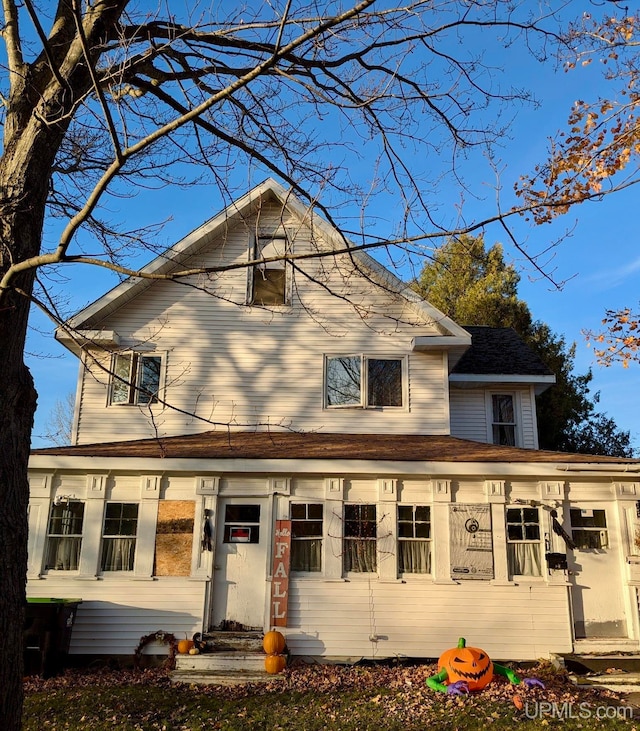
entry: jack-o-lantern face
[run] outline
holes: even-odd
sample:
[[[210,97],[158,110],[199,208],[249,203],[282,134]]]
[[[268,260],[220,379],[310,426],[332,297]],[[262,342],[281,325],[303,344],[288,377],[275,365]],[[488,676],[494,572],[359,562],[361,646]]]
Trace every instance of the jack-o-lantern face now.
[[[483,649],[463,646],[465,640],[461,639],[457,648],[449,649],[442,654],[439,660],[439,670],[446,669],[448,684],[460,681],[466,682],[470,691],[482,690],[493,678],[493,663]]]

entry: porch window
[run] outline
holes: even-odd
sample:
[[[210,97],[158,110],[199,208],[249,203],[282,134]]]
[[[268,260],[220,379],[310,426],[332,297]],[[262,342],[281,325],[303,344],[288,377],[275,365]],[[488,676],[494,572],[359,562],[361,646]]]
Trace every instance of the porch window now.
[[[138,519],[138,503],[119,503],[106,503],[102,545],[101,567],[103,571],[133,571],[134,564]]]
[[[162,361],[161,356],[152,356],[135,353],[127,353],[123,354],[114,354],[112,361],[112,372],[110,392],[110,404],[146,405],[157,402],[160,388],[160,381]]]
[[[295,503],[290,506],[292,532],[291,551],[291,570],[305,572],[321,572],[321,563],[323,526],[323,504],[299,504]]]
[[[255,544],[259,543],[260,513],[260,505],[240,504],[230,504],[225,506],[225,518],[223,543],[248,543]]]
[[[398,573],[431,574],[431,530],[430,507],[422,505],[399,505],[397,509],[398,525]]]
[[[45,563],[45,569],[74,571],[78,569],[82,540],[84,509],[84,502],[70,501],[52,505],[48,527],[46,558]]]
[[[259,237],[256,242],[254,259],[276,259],[253,267],[252,276],[250,303],[263,306],[283,305],[287,303],[287,279],[286,262],[284,258],[277,260],[278,257],[286,257],[288,246],[286,237],[280,236],[278,237]]]
[[[538,508],[510,507],[507,510],[507,551],[509,574],[514,575],[542,577],[542,565],[540,539],[540,520]]]
[[[589,509],[570,509],[570,518],[572,530],[572,540],[576,545],[577,549],[582,550],[603,549],[608,547],[608,535],[605,510]]]
[[[391,358],[374,358],[361,355],[326,357],[326,379],[325,398],[327,407],[362,407],[366,408],[389,407],[403,407],[403,359]]]
[[[376,508],[375,504],[346,504],[344,508],[343,561],[345,572],[374,573],[377,569],[377,531]]]
[[[492,427],[493,443],[498,445],[515,446],[516,442],[516,427],[514,401],[513,395],[507,394],[492,394]]]

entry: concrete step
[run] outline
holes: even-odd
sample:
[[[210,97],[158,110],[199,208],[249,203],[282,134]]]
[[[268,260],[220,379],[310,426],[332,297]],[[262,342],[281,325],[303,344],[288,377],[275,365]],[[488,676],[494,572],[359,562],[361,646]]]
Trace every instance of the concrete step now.
[[[216,672],[263,672],[266,655],[262,652],[258,653],[230,652],[208,652],[195,655],[187,654],[176,655],[176,671],[193,671],[201,673]]]
[[[232,686],[261,683],[272,681],[278,681],[281,676],[267,674],[266,672],[246,671],[239,670],[231,671],[209,671],[203,672],[196,670],[176,670],[171,675],[171,683],[177,683],[198,684],[209,685]]]
[[[640,695],[640,672],[622,672],[594,674],[583,675],[569,674],[569,679],[576,685],[582,687],[605,689],[618,693]]]

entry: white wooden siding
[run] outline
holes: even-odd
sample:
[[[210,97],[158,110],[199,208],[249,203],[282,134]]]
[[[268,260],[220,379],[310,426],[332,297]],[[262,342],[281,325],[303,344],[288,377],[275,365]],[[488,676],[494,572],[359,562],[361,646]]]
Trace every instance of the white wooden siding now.
[[[195,632],[202,631],[205,589],[206,583],[182,578],[162,578],[152,581],[133,581],[129,579],[107,579],[99,581],[79,581],[58,576],[28,583],[27,595],[31,597],[61,597],[82,599],[72,631],[70,654],[109,655],[133,655],[141,637],[160,630],[173,634],[179,639],[190,638]]]
[[[299,264],[322,284],[297,274],[292,306],[267,310],[245,306],[247,271],[243,268],[216,277],[191,279],[211,291],[207,294],[176,282],[157,283],[104,321],[91,326],[117,331],[124,347],[149,348],[167,358],[163,398],[187,414],[157,405],[149,407],[107,406],[108,375],[94,366],[84,378],[79,419],[78,444],[199,432],[228,424],[237,429],[286,427],[350,433],[384,432],[446,434],[449,429],[447,386],[443,373],[443,359],[440,353],[414,353],[410,347],[413,336],[438,332],[436,324],[420,319],[413,307],[403,299],[380,288],[354,270],[350,261],[337,263],[331,258]],[[324,409],[323,385],[325,354],[360,354],[408,358],[409,402],[403,409]],[[251,230],[241,226],[230,232],[224,246],[198,256],[190,265],[246,261]],[[265,231],[278,226],[279,210],[267,220],[263,212],[261,224]],[[301,235],[296,240],[296,253],[317,245]]]
[[[373,581],[328,582],[292,579],[290,583],[289,626],[285,631],[288,646],[294,655],[378,658],[402,656],[436,658],[445,650],[456,645],[459,637],[465,637],[469,645],[483,648],[492,658],[506,660],[535,660],[553,653],[566,653],[572,650],[568,596],[565,586],[498,586],[483,582],[469,582],[448,586],[424,582],[384,583]],[[374,636],[379,638],[377,642],[369,639]]]

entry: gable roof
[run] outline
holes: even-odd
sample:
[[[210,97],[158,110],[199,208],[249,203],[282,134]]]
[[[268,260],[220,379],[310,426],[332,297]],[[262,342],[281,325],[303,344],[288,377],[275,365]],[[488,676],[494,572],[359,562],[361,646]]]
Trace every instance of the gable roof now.
[[[474,463],[523,463],[584,465],[593,464],[609,466],[614,470],[628,465],[634,471],[640,471],[640,460],[636,459],[534,450],[477,442],[444,435],[346,434],[328,433],[210,431],[197,434],[153,439],[37,449],[31,455],[82,457],[155,458],[206,459],[239,459],[243,460],[266,459],[335,459],[404,461]]]
[[[165,275],[177,270],[191,258],[216,241],[223,241],[226,231],[234,224],[244,220],[254,212],[262,202],[270,200],[277,201],[301,221],[321,232],[323,236],[336,250],[351,247],[355,249],[351,255],[373,280],[397,293],[413,305],[427,319],[431,320],[446,338],[449,344],[464,348],[470,344],[469,334],[460,326],[409,288],[398,278],[368,254],[359,250],[328,222],[276,181],[269,178],[224,209],[146,265],[140,272],[150,277],[130,277],[83,309],[68,321],[68,327],[76,330],[91,329],[89,340],[95,342],[100,332],[91,330],[106,317],[131,300],[154,283],[153,275]],[[74,352],[78,352],[76,338],[72,339],[65,328],[59,328],[55,337]]]

